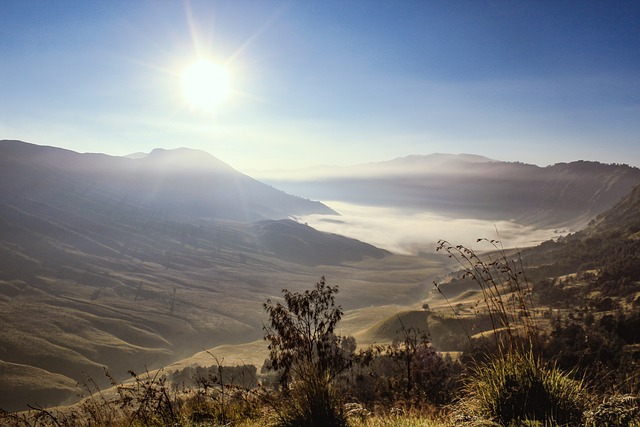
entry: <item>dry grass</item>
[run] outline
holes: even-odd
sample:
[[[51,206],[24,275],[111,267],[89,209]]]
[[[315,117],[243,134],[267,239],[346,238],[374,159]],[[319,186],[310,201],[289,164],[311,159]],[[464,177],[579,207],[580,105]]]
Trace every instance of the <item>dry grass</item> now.
[[[269,297],[279,296],[281,289],[299,290],[322,275],[341,287],[339,302],[347,311],[394,303],[399,306],[413,303],[425,294],[430,275],[443,271],[439,261],[397,256],[338,265],[310,267],[281,261],[267,254],[247,253],[240,258],[239,249],[183,248],[174,241],[149,241],[167,249],[165,255],[146,252],[147,259],[124,257],[119,260],[78,254],[75,263],[46,271],[30,282],[0,282],[0,288],[12,294],[0,299],[0,361],[43,369],[55,375],[63,375],[70,382],[83,381],[83,371],[98,379],[104,365],[119,379],[124,379],[128,369],[140,370],[160,368],[201,351],[217,347],[214,352],[229,360],[238,349],[238,359],[262,365],[262,353],[221,346],[251,342],[262,339],[262,303]],[[13,388],[5,387],[0,392],[3,409],[24,410],[27,403],[37,403],[35,398],[16,398]],[[368,320],[359,320],[354,314],[353,331],[371,326]],[[73,398],[73,393],[66,393],[61,399]]]

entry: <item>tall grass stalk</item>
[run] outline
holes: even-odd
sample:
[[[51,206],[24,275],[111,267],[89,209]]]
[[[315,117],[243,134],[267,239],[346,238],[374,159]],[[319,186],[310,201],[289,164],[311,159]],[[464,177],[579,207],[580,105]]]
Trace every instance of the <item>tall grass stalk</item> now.
[[[491,251],[481,255],[462,245],[455,246],[444,240],[439,241],[437,250],[445,252],[464,269],[463,278],[471,279],[478,287],[482,297],[476,307],[476,314],[486,314],[490,319],[497,351],[483,362],[476,362],[465,384],[465,393],[467,397],[463,402],[463,411],[476,419],[504,426],[519,425],[558,425],[576,426],[582,423],[587,392],[584,384],[557,369],[544,363],[538,355],[540,349],[538,325],[534,316],[531,288],[526,278],[520,253],[516,250],[513,259],[498,240],[477,239],[489,244]],[[444,297],[441,286],[436,287]]]
[[[440,240],[436,250],[446,252],[450,258],[454,259],[463,270],[463,279],[471,279],[478,287],[481,292],[482,298],[476,306],[477,314],[487,313],[491,322],[495,343],[500,353],[508,353],[539,348],[539,333],[534,313],[531,288],[526,278],[520,253],[516,251],[517,258],[511,258],[499,241],[482,238],[476,241],[489,243],[491,251],[481,257],[473,250],[461,245],[454,245],[445,240]],[[436,284],[436,289],[444,296],[441,285]],[[451,307],[454,314],[458,316],[457,312]]]

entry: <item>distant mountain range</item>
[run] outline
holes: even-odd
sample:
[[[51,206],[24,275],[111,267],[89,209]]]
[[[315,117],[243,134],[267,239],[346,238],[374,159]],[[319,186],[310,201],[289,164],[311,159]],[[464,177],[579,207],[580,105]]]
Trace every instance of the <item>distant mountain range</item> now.
[[[614,165],[583,161],[564,163],[543,167],[528,164],[498,161],[475,155],[432,154],[424,156],[410,156],[390,161],[345,167],[330,167],[296,172],[294,178],[273,174],[264,175],[264,181],[292,193],[320,200],[342,201],[356,204],[425,211],[460,218],[475,218],[493,220],[515,220],[520,223],[548,228],[570,226],[579,227],[609,208],[640,183],[640,169],[626,165]]]

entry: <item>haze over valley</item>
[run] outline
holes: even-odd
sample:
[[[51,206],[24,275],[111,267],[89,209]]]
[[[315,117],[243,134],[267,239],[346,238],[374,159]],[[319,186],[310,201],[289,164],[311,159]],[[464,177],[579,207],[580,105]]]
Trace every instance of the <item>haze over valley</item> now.
[[[579,230],[625,195],[640,182],[640,169],[624,165],[607,165],[596,162],[579,161],[543,167],[529,164],[499,161],[476,155],[431,154],[423,156],[414,155],[385,162],[342,167],[321,167],[313,169],[263,173],[262,180],[288,192],[323,201],[343,215],[338,219],[316,214],[302,216],[303,220],[320,229],[359,238],[399,252],[412,253],[429,248],[444,235],[468,245],[478,236],[499,237],[514,246],[529,246],[571,231]]]

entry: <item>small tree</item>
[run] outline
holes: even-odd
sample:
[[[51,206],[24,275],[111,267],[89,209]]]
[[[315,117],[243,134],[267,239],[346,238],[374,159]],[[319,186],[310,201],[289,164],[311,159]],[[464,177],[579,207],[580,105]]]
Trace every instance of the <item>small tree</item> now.
[[[338,291],[338,286],[328,286],[323,276],[313,289],[300,293],[283,290],[285,304],[268,300],[263,306],[269,317],[269,324],[264,326],[265,340],[269,341],[269,358],[271,369],[282,372],[281,381],[286,392],[289,382],[296,389],[283,416],[283,425],[336,426],[345,424],[344,416],[337,400],[331,389],[331,383],[336,376],[350,366],[352,351],[349,341],[334,334],[335,328],[343,314],[341,307],[335,304],[335,295]]]
[[[338,286],[328,286],[323,276],[314,289],[300,293],[283,290],[285,305],[268,300],[263,306],[269,317],[269,324],[264,326],[265,340],[269,341],[271,368],[282,371],[282,380],[285,384],[302,365],[312,365],[320,372],[326,373],[331,379],[348,367],[348,358],[343,350],[343,338],[334,334],[335,328],[343,314],[342,307],[335,305],[335,295],[338,291]]]

